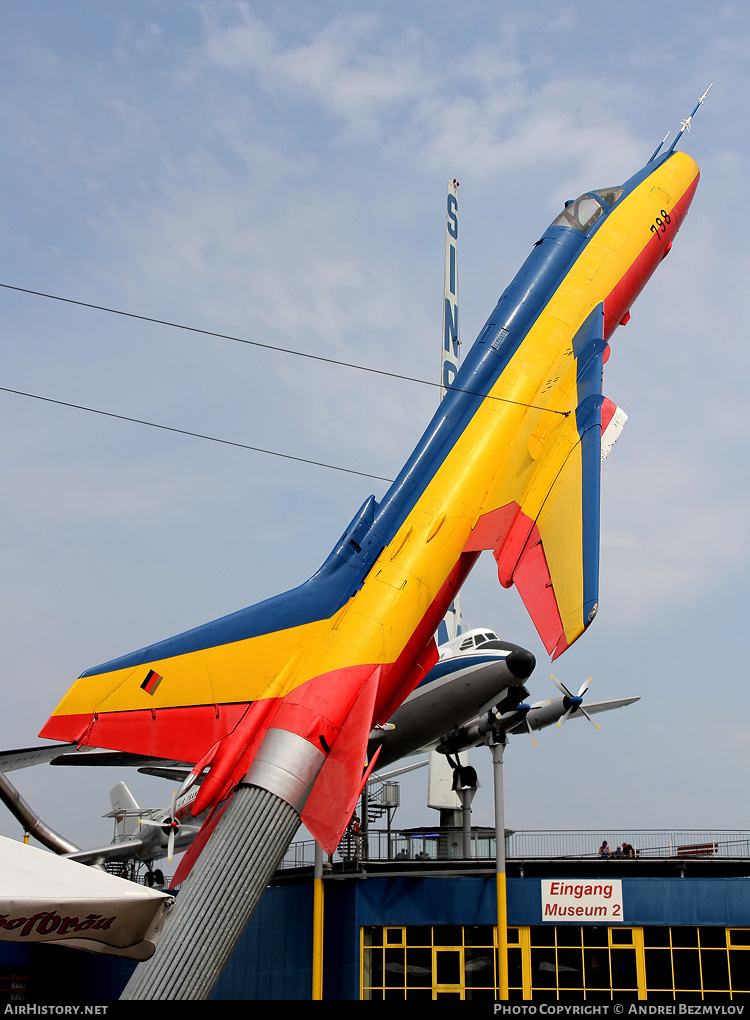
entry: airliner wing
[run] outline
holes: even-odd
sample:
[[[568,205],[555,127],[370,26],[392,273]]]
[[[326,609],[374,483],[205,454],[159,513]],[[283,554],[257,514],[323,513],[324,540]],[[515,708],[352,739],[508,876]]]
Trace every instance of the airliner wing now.
[[[56,766],[117,767],[130,767],[142,769],[171,769],[189,767],[191,763],[173,759],[169,759],[112,751],[101,751],[95,748],[79,750],[75,743],[62,743],[58,744],[0,751],[0,772],[5,773],[39,764],[47,763]]]
[[[66,859],[72,860],[82,864],[90,865],[123,858],[128,859],[135,856],[136,852],[145,845],[145,841],[137,836],[129,839],[96,848],[81,850],[64,855]]]
[[[74,750],[68,753],[63,753],[50,761],[53,766],[97,767],[124,767],[135,768],[141,771],[152,769],[172,770],[177,769],[182,771],[189,770],[192,763],[184,761],[133,754],[126,752],[91,750],[80,751]]]
[[[67,752],[75,751],[77,745],[73,743],[66,743],[0,751],[0,772],[7,772],[32,766],[36,764],[46,763]]]
[[[585,705],[585,709],[588,714],[596,714],[628,706],[640,700],[640,696],[636,696],[619,699],[613,699],[601,702],[590,703]]]

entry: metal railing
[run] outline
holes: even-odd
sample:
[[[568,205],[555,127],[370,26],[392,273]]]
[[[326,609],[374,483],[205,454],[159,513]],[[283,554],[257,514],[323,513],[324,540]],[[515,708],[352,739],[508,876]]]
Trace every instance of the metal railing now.
[[[638,857],[657,859],[688,855],[690,848],[715,846],[715,851],[707,851],[706,855],[727,859],[750,859],[750,833],[746,830],[627,830],[517,831],[506,835],[506,856],[520,859],[549,858],[585,859],[598,857],[601,844],[605,839],[612,853],[625,842],[634,846]]]
[[[601,842],[605,839],[613,852],[625,841],[634,847],[638,858],[658,859],[708,856],[720,859],[750,860],[750,831],[744,830],[558,830],[506,831],[506,856],[508,860],[575,860],[598,859]],[[437,828],[420,833],[397,831],[369,830],[367,859],[371,861],[406,861],[463,859],[463,843],[461,830]],[[291,844],[280,865],[280,869],[310,867],[314,864],[315,843],[312,839]],[[471,833],[471,860],[495,861],[495,840],[488,830],[478,830]],[[361,841],[358,853],[353,840],[345,837],[332,858],[334,863],[361,860],[363,847]]]

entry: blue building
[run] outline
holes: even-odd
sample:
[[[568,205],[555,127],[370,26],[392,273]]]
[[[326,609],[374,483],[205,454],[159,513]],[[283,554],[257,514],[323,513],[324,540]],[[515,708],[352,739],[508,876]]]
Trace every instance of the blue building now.
[[[638,834],[640,848],[637,858],[601,858],[594,854],[551,854],[555,846],[570,850],[560,833],[531,847],[516,833],[508,838],[508,973],[511,1000],[578,1002],[638,1001],[661,1002],[743,1000],[750,995],[750,833],[672,834],[651,834],[661,846],[647,847],[645,834]],[[389,851],[406,848],[400,860],[336,861],[324,877],[324,1000],[498,999],[495,862],[490,854],[469,860],[415,856],[438,845],[406,833]],[[212,1000],[309,1000],[312,996],[313,867],[298,862],[277,872],[214,990]],[[132,963],[52,946],[18,947],[6,943],[0,955],[0,990],[15,981],[15,1001],[60,1001],[60,988],[69,1002],[116,999],[132,971]],[[477,832],[475,846],[480,852],[490,846],[488,833]],[[579,843],[590,847],[595,834],[580,834]]]

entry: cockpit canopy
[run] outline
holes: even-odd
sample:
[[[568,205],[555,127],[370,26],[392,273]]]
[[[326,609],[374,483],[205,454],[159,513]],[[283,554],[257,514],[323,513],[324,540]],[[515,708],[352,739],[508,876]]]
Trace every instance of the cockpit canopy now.
[[[568,202],[563,211],[553,222],[551,226],[566,226],[586,233],[593,225],[599,217],[609,211],[616,203],[623,193],[623,187],[612,187],[584,194],[574,201]]]

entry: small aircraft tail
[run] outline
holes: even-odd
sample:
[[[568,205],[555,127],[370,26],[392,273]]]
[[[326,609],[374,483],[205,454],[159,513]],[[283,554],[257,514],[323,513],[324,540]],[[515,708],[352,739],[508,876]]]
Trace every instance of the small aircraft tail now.
[[[117,833],[120,838],[133,836],[138,832],[140,825],[138,816],[139,806],[124,782],[118,781],[110,791],[110,798],[117,827]]]

